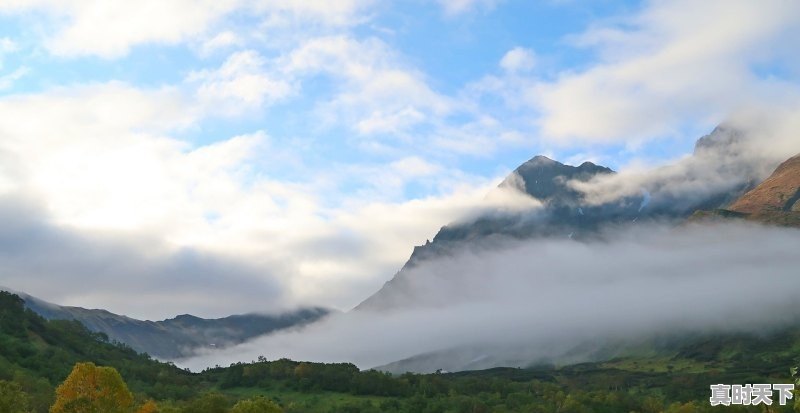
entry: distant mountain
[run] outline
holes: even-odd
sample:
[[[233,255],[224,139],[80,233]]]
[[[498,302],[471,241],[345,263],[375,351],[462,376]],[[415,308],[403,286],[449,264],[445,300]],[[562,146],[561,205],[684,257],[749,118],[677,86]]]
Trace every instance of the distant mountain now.
[[[692,159],[679,172],[667,171],[662,178],[653,178],[632,195],[622,195],[603,202],[590,201],[574,185],[613,176],[615,172],[609,168],[589,162],[576,166],[567,165],[540,155],[534,157],[521,165],[500,183],[497,190],[517,190],[542,202],[542,208],[523,212],[498,212],[465,222],[452,223],[441,228],[432,240],[414,248],[410,258],[397,274],[378,291],[357,306],[356,310],[384,310],[409,303],[405,271],[426,260],[447,255],[455,248],[485,248],[493,239],[507,237],[522,239],[553,237],[582,239],[598,236],[598,231],[608,225],[663,221],[682,222],[696,211],[726,207],[754,186],[763,177],[737,153],[745,136],[744,132],[730,127],[720,126],[697,141]],[[676,194],[672,181],[693,182],[709,170],[714,170],[717,178],[728,183],[701,193]]]
[[[278,330],[301,326],[315,321],[329,314],[329,310],[322,308],[307,308],[276,315],[255,314],[237,315],[216,319],[205,319],[186,314],[162,321],[143,321],[112,313],[106,310],[56,305],[26,294],[16,292],[25,302],[25,306],[48,320],[77,320],[91,331],[106,334],[110,340],[126,344],[135,350],[163,360],[173,360],[192,355],[196,350],[204,348],[221,348],[241,343],[254,337],[270,333]]]

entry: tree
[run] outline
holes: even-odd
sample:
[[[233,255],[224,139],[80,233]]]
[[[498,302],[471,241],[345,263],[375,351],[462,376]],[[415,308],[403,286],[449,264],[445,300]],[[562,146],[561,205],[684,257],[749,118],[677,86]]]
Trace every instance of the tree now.
[[[77,363],[68,377],[56,390],[56,401],[50,409],[50,413],[121,413],[130,409],[133,403],[133,397],[119,373],[113,367],[99,367],[92,363]]]
[[[29,400],[27,395],[21,390],[20,386],[16,383],[0,380],[0,412],[9,413],[29,413]]]
[[[220,393],[210,392],[211,393],[206,393],[191,401],[187,406],[183,408],[183,413],[225,413],[228,411],[229,403],[227,398]]]
[[[156,404],[153,400],[148,400],[135,412],[138,413],[157,413],[160,411],[159,410]]]
[[[277,404],[263,396],[258,396],[251,399],[239,401],[239,402],[235,404],[230,413],[282,413],[283,411]]]

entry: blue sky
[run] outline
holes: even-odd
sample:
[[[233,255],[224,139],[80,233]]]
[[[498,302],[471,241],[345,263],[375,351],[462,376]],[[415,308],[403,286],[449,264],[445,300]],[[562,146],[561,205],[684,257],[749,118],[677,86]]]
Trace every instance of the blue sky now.
[[[104,242],[119,242],[135,254],[172,256],[186,252],[229,260],[249,269],[243,279],[261,286],[277,307],[308,303],[348,308],[388,279],[412,250],[446,223],[486,206],[482,196],[516,166],[539,153],[574,165],[589,160],[617,169],[654,167],[689,154],[696,139],[743,110],[797,104],[799,67],[792,39],[797,39],[800,13],[795,1],[613,1],[415,0],[384,2],[370,0],[306,1],[259,0],[96,3],[80,0],[16,0],[0,3],[0,154],[7,164],[0,171],[0,190],[7,199],[24,200],[38,207],[37,225]],[[40,278],[20,276],[6,281],[55,301],[118,307],[118,311],[151,316],[149,311],[100,288],[92,293],[62,288],[43,273]],[[262,304],[255,297],[203,308],[202,289],[184,303],[208,314],[251,310]],[[169,274],[150,279],[131,282],[131,289],[152,294],[154,279],[169,284]],[[226,295],[242,294],[231,282]]]

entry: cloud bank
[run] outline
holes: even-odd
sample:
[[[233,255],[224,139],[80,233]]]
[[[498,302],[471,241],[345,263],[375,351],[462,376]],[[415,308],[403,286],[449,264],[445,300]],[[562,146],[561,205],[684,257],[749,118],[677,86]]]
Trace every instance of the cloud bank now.
[[[203,354],[179,363],[194,369],[265,357],[272,359],[284,357],[300,360],[352,362],[365,369],[422,354],[455,349],[467,349],[473,360],[426,359],[424,370],[490,367],[494,365],[524,366],[532,362],[584,361],[598,355],[590,350],[613,344],[617,347],[660,334],[736,332],[761,333],[800,320],[800,312],[794,304],[800,288],[796,273],[800,260],[795,248],[800,242],[799,230],[730,224],[726,225],[692,225],[676,228],[653,226],[610,230],[602,241],[584,243],[568,240],[507,241],[458,251],[439,259],[431,260],[405,272],[398,299],[406,305],[378,313],[360,311],[339,315],[301,330],[266,336],[228,350]]]
[[[694,208],[709,209],[732,202],[753,186],[762,181],[772,173],[777,165],[800,152],[800,141],[796,133],[800,124],[790,108],[768,112],[755,110],[740,113],[700,140],[693,154],[682,157],[669,164],[655,167],[648,165],[630,165],[618,173],[598,176],[586,182],[574,181],[569,185],[583,193],[588,204],[599,204],[642,194],[647,198],[649,208],[692,212]]]

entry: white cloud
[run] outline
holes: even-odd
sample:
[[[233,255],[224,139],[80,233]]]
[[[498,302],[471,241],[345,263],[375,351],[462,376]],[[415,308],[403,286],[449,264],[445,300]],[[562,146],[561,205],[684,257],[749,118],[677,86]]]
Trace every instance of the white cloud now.
[[[520,47],[515,47],[507,52],[502,58],[499,65],[505,70],[512,73],[530,71],[535,65],[536,59],[532,50]]]
[[[691,123],[709,125],[742,106],[758,102],[774,102],[799,93],[795,84],[777,78],[760,76],[753,66],[774,64],[793,57],[790,53],[800,29],[800,4],[792,1],[774,0],[756,3],[745,1],[709,1],[699,2],[682,0],[670,2],[650,2],[635,16],[622,20],[622,25],[600,25],[572,39],[576,45],[596,49],[601,59],[580,72],[564,71],[553,82],[543,82],[528,90],[528,98],[540,112],[540,124],[544,137],[564,143],[589,142],[611,143],[645,139],[669,133]]]
[[[242,4],[238,1],[192,1],[184,0],[168,1],[148,0],[133,2],[100,2],[80,0],[57,1],[49,0],[7,1],[0,8],[0,12],[15,13],[23,13],[29,10],[35,10],[52,17],[57,24],[56,29],[47,35],[45,40],[48,50],[54,54],[63,56],[80,55],[96,55],[108,58],[120,57],[128,53],[129,49],[134,46],[147,43],[160,43],[175,44],[188,40],[202,33],[221,18]]]
[[[10,53],[18,50],[19,48],[18,44],[12,39],[8,37],[2,37],[0,40],[0,54],[6,53]]]
[[[8,37],[2,37],[0,40],[0,69],[3,69],[4,64],[3,60],[4,56],[10,53],[13,53],[19,50],[19,46],[16,41]],[[11,83],[21,76],[20,68],[14,73],[0,77],[0,90],[4,89],[9,87]]]
[[[428,176],[433,175],[441,171],[441,167],[433,164],[417,156],[409,156],[390,163],[390,168],[411,176]]]
[[[453,110],[453,101],[429,88],[422,73],[402,65],[401,59],[384,43],[374,38],[361,41],[345,36],[328,36],[308,40],[285,56],[279,64],[281,70],[291,76],[311,76],[322,72],[336,80],[336,93],[330,100],[320,105],[321,112],[331,122],[340,122],[353,125],[355,130],[364,135],[381,134],[400,134],[419,124],[445,115]]]
[[[188,78],[189,83],[198,83],[197,98],[212,110],[224,113],[235,114],[247,109],[257,108],[266,103],[274,102],[288,97],[294,89],[287,81],[273,78],[267,74],[267,63],[265,58],[255,51],[249,50],[234,53],[216,70],[205,70],[191,73]]]
[[[373,2],[369,0],[347,0],[334,2],[321,0],[295,1],[287,0],[226,0],[222,1],[206,0],[176,0],[170,1],[148,0],[132,2],[101,2],[82,0],[16,0],[0,4],[0,13],[26,13],[32,10],[49,18],[51,23],[55,23],[54,29],[46,33],[44,41],[49,51],[55,55],[64,56],[96,55],[106,58],[116,58],[126,55],[132,47],[147,43],[170,44],[186,43],[226,25],[225,18],[236,11],[243,11],[266,20],[283,19],[332,26],[340,26],[352,24],[363,19],[362,13]],[[223,28],[220,33],[209,37],[217,40],[217,45],[231,40],[217,37],[228,31]]]
[[[23,77],[30,72],[27,67],[21,67],[8,74],[0,75],[0,91],[2,91],[11,88],[15,82]]]
[[[518,241],[502,240],[477,248],[474,244],[416,265],[393,282],[394,295],[383,297],[384,311],[361,310],[337,316],[302,329],[264,336],[239,346],[182,361],[182,365],[198,370],[209,366],[256,359],[260,354],[270,359],[284,358],[330,362],[351,362],[366,369],[414,356],[434,354],[406,367],[416,371],[479,369],[516,366],[523,367],[536,363],[569,364],[619,356],[659,338],[703,334],[758,334],[798,322],[800,312],[795,304],[800,287],[796,269],[800,262],[796,249],[800,232],[790,229],[729,225],[680,227],[676,229],[644,227],[608,232],[604,241],[582,242],[560,239]],[[775,285],[768,300],[755,292]],[[752,248],[755,240],[764,248]],[[764,251],[769,251],[769,260],[764,260]]]
[[[494,182],[452,172],[417,155],[369,165],[302,165],[304,180],[297,182],[279,181],[259,171],[260,163],[281,164],[285,149],[277,146],[264,132],[236,136],[210,144],[194,145],[172,136],[195,124],[205,111],[175,88],[143,90],[118,82],[72,87],[37,94],[13,95],[0,98],[0,166],[0,199],[26,198],[40,204],[43,214],[30,217],[40,223],[88,236],[111,233],[120,238],[153,240],[135,245],[132,255],[175,254],[188,249],[199,259],[219,257],[246,268],[231,281],[247,285],[264,281],[283,292],[276,302],[285,305],[304,303],[349,308],[373,291],[404,262],[414,244],[432,236],[442,224],[489,206],[482,198]],[[78,285],[54,271],[37,273],[37,279],[24,280],[25,263],[15,262],[20,271],[13,287],[35,293],[49,284],[47,299],[58,301],[93,300],[83,305],[119,307],[113,292],[84,295]],[[435,195],[408,201],[402,193],[408,183],[429,180]],[[140,310],[128,303],[124,311],[154,317],[152,305],[143,302]],[[166,282],[188,275],[152,270]],[[356,185],[366,189],[342,193],[340,186]],[[75,260],[74,275],[91,262]],[[191,303],[197,311],[207,313],[200,301]]]
[[[203,42],[200,49],[202,55],[209,55],[219,50],[241,45],[244,41],[237,34],[231,31],[224,31],[217,34],[211,38]]]

